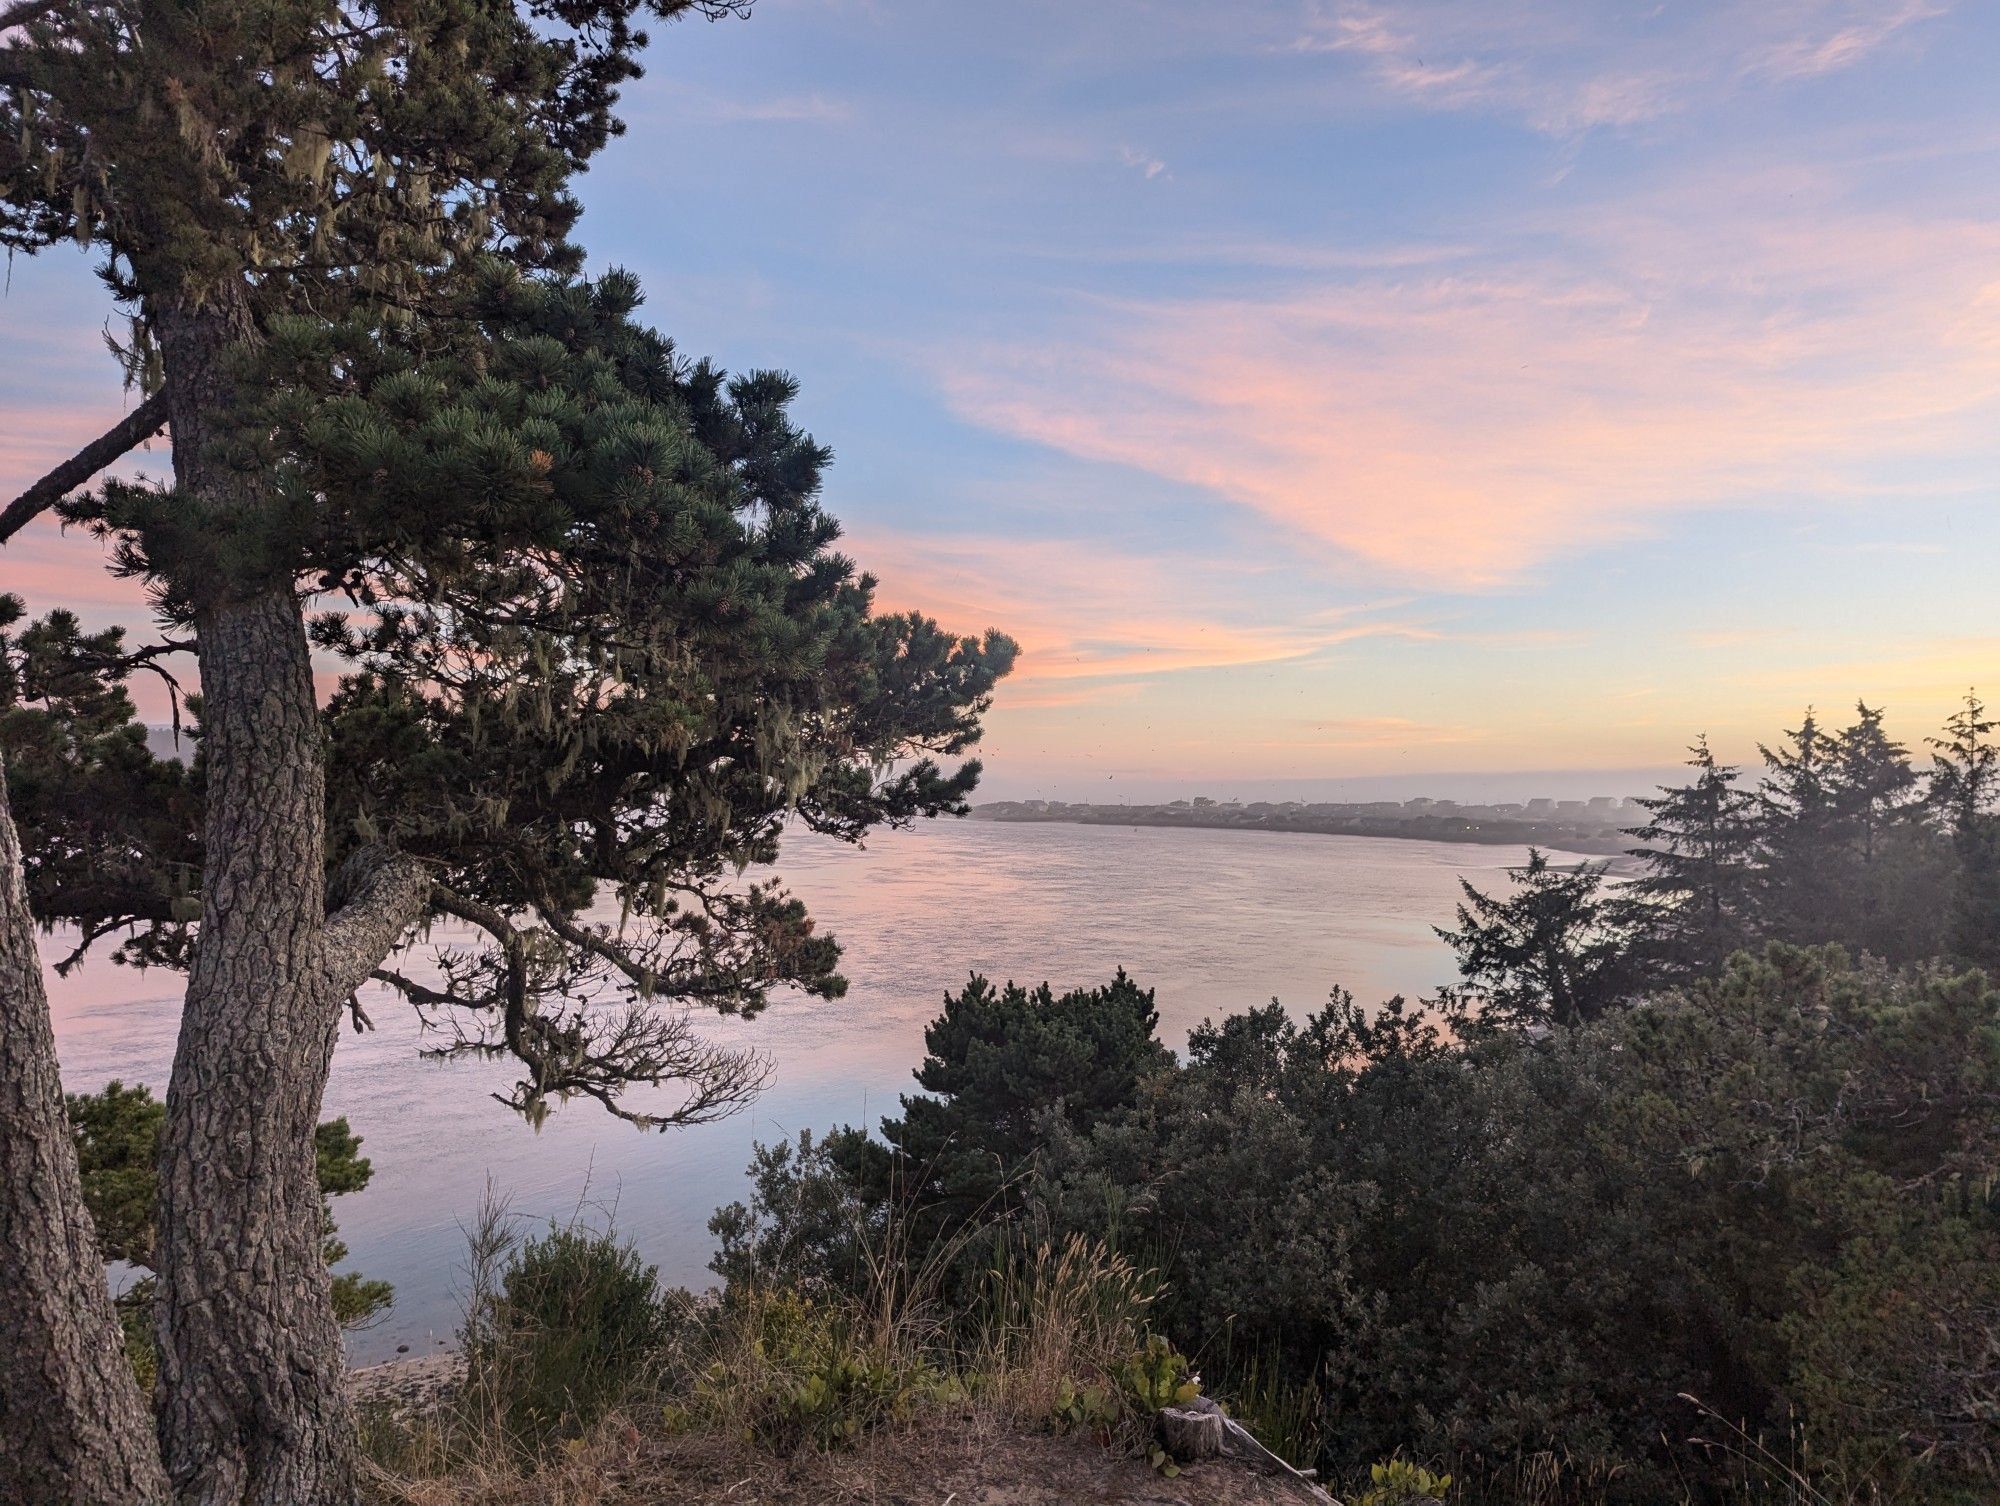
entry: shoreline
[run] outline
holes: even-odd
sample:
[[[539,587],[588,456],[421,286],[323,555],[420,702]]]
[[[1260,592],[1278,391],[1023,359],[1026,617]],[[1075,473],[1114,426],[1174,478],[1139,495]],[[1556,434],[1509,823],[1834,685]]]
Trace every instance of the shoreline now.
[[[1314,815],[1308,812],[1263,812],[1251,817],[1238,808],[1189,809],[1148,806],[1075,806],[1054,810],[1031,810],[991,804],[972,808],[969,819],[997,824],[1026,825],[1035,824],[1228,831],[1316,836],[1342,836],[1489,846],[1530,846],[1547,851],[1611,860],[1615,872],[1629,865],[1633,839],[1614,828],[1608,837],[1604,828],[1584,829],[1546,822],[1473,821],[1455,817],[1426,816],[1397,820],[1360,816]]]

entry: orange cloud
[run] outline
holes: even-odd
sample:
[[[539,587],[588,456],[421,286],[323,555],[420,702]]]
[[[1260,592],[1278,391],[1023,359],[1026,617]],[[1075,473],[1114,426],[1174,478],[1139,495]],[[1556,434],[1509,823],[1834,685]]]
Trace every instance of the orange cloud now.
[[[1301,621],[1265,622],[1203,600],[1198,581],[1214,564],[1112,553],[1100,544],[1076,545],[1061,541],[867,533],[852,541],[854,554],[883,582],[877,597],[884,610],[921,610],[957,632],[999,627],[1022,643],[1022,664],[1002,694],[1010,706],[1102,703],[1100,691],[1071,695],[1051,689],[1051,682],[1095,681],[1295,660],[1362,637],[1436,637],[1422,624],[1375,615],[1389,602],[1318,612]]]

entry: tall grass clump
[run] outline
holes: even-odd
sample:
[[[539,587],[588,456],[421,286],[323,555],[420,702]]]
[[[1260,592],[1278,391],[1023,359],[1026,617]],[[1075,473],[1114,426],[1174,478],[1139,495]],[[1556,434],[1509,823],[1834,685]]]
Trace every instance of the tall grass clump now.
[[[1067,1387],[1112,1378],[1145,1345],[1147,1312],[1158,1296],[1158,1282],[1100,1241],[1074,1233],[1061,1242],[1010,1240],[998,1248],[975,1349],[975,1365],[989,1377],[1006,1411],[1023,1420],[1046,1420],[1057,1413]]]

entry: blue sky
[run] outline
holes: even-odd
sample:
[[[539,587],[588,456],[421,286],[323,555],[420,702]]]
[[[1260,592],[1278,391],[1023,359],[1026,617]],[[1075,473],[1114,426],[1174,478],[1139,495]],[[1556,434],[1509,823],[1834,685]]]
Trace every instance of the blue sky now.
[[[1991,599],[2000,546],[2000,7],[1947,0],[1328,4],[957,4],[941,0],[760,0],[750,21],[663,26],[625,112],[630,128],[582,182],[591,259],[640,273],[653,319],[691,351],[798,374],[806,422],[837,451],[829,500],[890,605],[918,605],[955,627],[1012,630],[1028,651],[993,715],[988,754],[995,792],[1086,792],[1115,777],[1138,784],[1660,766],[1701,729],[1737,757],[1808,703],[1882,702],[1912,740],[2000,663]],[[122,402],[98,333],[107,312],[81,258],[16,262],[0,310],[0,482],[25,481]],[[41,533],[0,568],[40,606],[83,589],[110,603],[122,588],[93,582],[94,545]]]

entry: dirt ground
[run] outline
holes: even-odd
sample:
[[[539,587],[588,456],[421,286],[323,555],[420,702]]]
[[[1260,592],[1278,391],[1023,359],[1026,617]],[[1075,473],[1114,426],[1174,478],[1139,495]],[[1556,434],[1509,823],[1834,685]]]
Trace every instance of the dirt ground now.
[[[375,1492],[376,1500],[400,1506],[1313,1506],[1314,1497],[1295,1482],[1255,1474],[1230,1462],[1191,1467],[1170,1480],[1145,1463],[1082,1438],[1020,1433],[975,1420],[949,1426],[937,1422],[876,1433],[851,1450],[778,1458],[762,1450],[713,1438],[642,1437],[636,1428],[602,1439],[538,1480],[432,1481]]]

